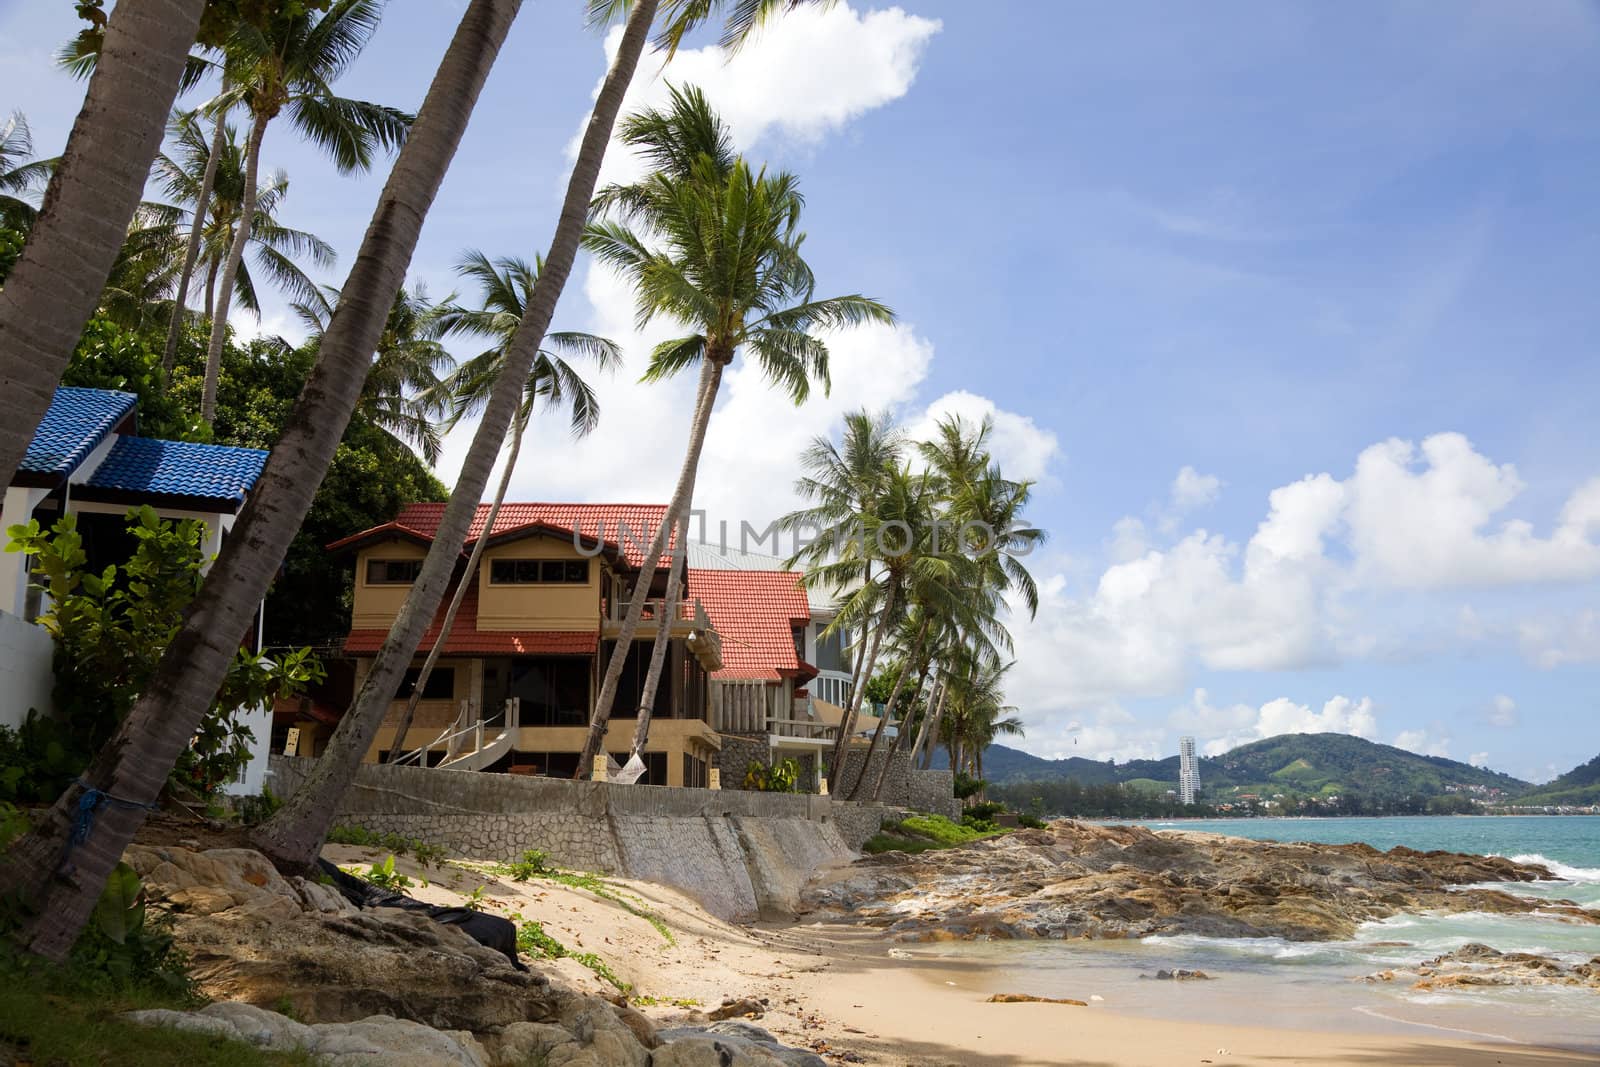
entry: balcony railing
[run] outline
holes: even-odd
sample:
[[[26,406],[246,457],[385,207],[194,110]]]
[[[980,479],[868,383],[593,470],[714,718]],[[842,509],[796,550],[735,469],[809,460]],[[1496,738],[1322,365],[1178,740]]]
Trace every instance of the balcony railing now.
[[[817,720],[770,717],[766,720],[769,735],[781,737],[810,740],[830,740],[836,735],[838,728],[835,724],[825,723]]]
[[[807,689],[812,696],[838,707],[843,707],[848,704],[851,693],[851,678],[849,673],[831,670],[820,670],[817,677],[807,682]]]

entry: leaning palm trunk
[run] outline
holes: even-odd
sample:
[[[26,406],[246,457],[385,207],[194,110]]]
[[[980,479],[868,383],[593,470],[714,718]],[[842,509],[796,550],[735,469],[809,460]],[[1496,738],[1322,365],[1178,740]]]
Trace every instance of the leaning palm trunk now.
[[[226,145],[226,107],[216,115],[215,128],[200,188],[196,197],[192,225],[178,282],[166,338],[162,364],[163,374],[169,378],[174,368],[177,347],[186,311],[186,304],[189,288],[202,243],[207,211],[221,155]],[[225,80],[222,93],[226,94],[228,88]]]
[[[665,515],[644,557],[595,705],[585,742],[574,776],[579,779],[588,777],[595,758],[602,747],[618,685],[641,620],[659,558],[666,549],[673,518],[681,510],[686,513],[692,494],[709,421],[721,380],[724,362],[708,353],[702,361],[696,403],[684,463]]]
[[[507,456],[503,473],[480,534],[474,545],[461,580],[448,606],[437,637],[420,670],[391,742],[389,763],[397,763],[404,752],[404,743],[429,678],[451,633],[466,593],[476,578],[481,559],[505,498],[520,451],[527,422],[527,412],[520,413],[514,424],[510,449]]]
[[[934,690],[930,695],[928,705],[910,753],[910,760],[915,766],[920,755],[924,756],[932,747],[931,741],[932,725],[942,712],[943,702],[947,688],[936,676]],[[924,770],[927,762],[924,758]]]
[[[255,118],[246,148],[244,186],[238,221],[222,272],[212,321],[206,362],[201,415],[208,422],[214,420],[220,372],[220,365],[231,301],[244,251],[250,238],[257,199],[260,150],[270,115],[263,113]]]
[[[472,0],[433,80],[416,123],[385,186],[306,385],[248,503],[141,697],[93,763],[12,849],[0,874],[0,897],[20,896],[29,903],[32,917],[15,935],[28,950],[55,959],[65,958],[93,908],[105,882],[209,708],[332,459],[360,393],[388,313],[399,290],[425,218],[521,0]]]
[[[909,714],[902,718],[901,728],[897,731],[879,771],[872,793],[872,800],[878,800],[886,780],[888,771],[901,747],[909,721]],[[926,684],[930,664],[925,662],[919,674],[916,685],[912,690],[912,694],[921,694]],[[908,764],[915,765],[915,744],[908,753]],[[922,721],[926,722],[928,709],[925,709]]]
[[[641,757],[647,744],[657,690],[671,639],[671,627],[678,614],[685,577],[686,558],[687,514],[681,514],[676,523],[677,539],[669,570],[661,617],[652,649],[651,659],[637,709],[637,721],[629,757]]]
[[[603,84],[584,135],[549,252],[481,418],[456,485],[419,574],[361,686],[313,770],[287,803],[252,835],[256,844],[280,865],[293,869],[310,866],[320,849],[338,801],[365,756],[421,639],[442,600],[506,434],[522,406],[525,384],[574,261],[603,158],[627,86],[642,51],[656,7],[656,0],[638,0],[630,13],[615,60]]]
[[[858,796],[869,772],[871,759],[876,752],[888,725],[901,701],[901,689],[910,670],[912,662],[920,656],[923,643],[931,621],[931,616],[925,616],[918,632],[914,647],[901,666],[891,690],[889,702],[875,729],[860,771],[846,799],[854,800]],[[886,770],[889,756],[885,757],[884,770]],[[903,728],[897,731],[897,737],[904,732]],[[881,773],[877,785],[882,786]]]
[[[842,786],[843,763],[864,696],[865,680],[871,677],[884,634],[888,628],[895,604],[895,592],[891,590],[867,651],[860,677],[861,681],[852,693],[846,713],[841,719],[839,735],[836,739],[828,776],[838,785]]]
[[[138,204],[205,7],[205,0],[153,0],[115,5],[108,21],[103,48],[63,155],[46,190],[42,208],[0,294],[0,485],[9,485],[96,306]]]

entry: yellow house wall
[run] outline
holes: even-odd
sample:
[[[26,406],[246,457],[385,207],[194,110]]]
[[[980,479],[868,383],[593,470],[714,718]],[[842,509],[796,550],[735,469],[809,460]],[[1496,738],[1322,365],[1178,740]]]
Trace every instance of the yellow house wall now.
[[[458,657],[441,657],[434,669],[454,668],[454,682],[452,696],[448,699],[420,700],[405,742],[408,750],[414,749],[436,737],[455,721],[460,712],[461,701],[477,699],[475,687],[482,674],[481,660]],[[396,728],[406,706],[406,699],[392,701],[372,744],[364,758],[364,762],[376,762],[379,753],[392,748]],[[359,687],[371,665],[371,659],[363,659],[357,664],[356,683]],[[421,667],[425,657],[417,656],[412,661],[412,667]]]
[[[353,629],[389,629],[411,587],[405,584],[367,584],[367,562],[373,559],[422,559],[425,555],[425,548],[410,541],[397,539],[364,548],[358,551],[353,595],[352,624]]]
[[[499,559],[567,560],[584,558],[567,538],[535,536],[497,545],[486,550],[479,574],[478,627],[480,631],[532,631],[595,630],[600,620],[600,586],[603,563],[598,557],[589,559],[589,580],[585,585],[547,584],[495,584],[490,581],[493,561]]]

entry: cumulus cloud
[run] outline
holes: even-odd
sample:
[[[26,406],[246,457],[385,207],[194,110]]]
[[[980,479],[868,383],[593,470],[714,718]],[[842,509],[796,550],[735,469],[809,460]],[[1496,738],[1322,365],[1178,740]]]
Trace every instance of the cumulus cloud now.
[[[907,428],[912,437],[930,439],[940,419],[957,417],[974,426],[986,418],[992,421],[991,453],[1009,478],[1037,481],[1048,478],[1050,466],[1060,452],[1058,437],[1053,431],[1040,427],[1032,417],[1000,409],[991,399],[965,390],[957,390],[943,395],[930,403],[920,417],[908,422]]]
[[[1015,699],[1025,708],[1072,710],[1132,696],[1166,696],[1183,689],[1194,670],[1290,670],[1415,652],[1388,631],[1406,625],[1389,614],[1361,609],[1420,592],[1600,578],[1600,478],[1573,490],[1547,533],[1525,519],[1505,515],[1523,487],[1512,465],[1492,463],[1458,433],[1429,436],[1418,446],[1392,439],[1363,450],[1348,477],[1317,473],[1270,491],[1265,516],[1243,545],[1204,528],[1173,535],[1131,516],[1117,521],[1105,543],[1106,563],[1093,583],[1078,588],[1064,575],[1049,583],[1038,621],[1019,624]],[[1519,622],[1511,635],[1531,661],[1545,667],[1600,660],[1600,612],[1585,611],[1572,618]],[[1462,607],[1456,627],[1461,638],[1483,641],[1511,629]],[[1201,500],[1210,490],[1207,478],[1186,467],[1169,489],[1170,500]]]
[[[1472,767],[1483,768],[1487,766],[1490,756],[1489,752],[1483,751],[1473,753],[1469,756],[1467,761]]]
[[[1373,700],[1365,697],[1356,700],[1340,695],[1327,699],[1319,710],[1283,696],[1257,706],[1243,703],[1221,706],[1212,704],[1206,688],[1196,688],[1188,702],[1172,712],[1167,723],[1175,732],[1196,736],[1204,755],[1216,756],[1249,742],[1283,734],[1333,732],[1351,734],[1372,740],[1377,738],[1378,726]]]
[[[1169,507],[1176,514],[1186,513],[1213,503],[1219,495],[1222,483],[1217,476],[1199,474],[1192,466],[1184,465],[1175,477],[1169,492]]]
[[[1423,755],[1448,758],[1451,741],[1449,737],[1437,738],[1431,737],[1428,731],[1420,729],[1401,731],[1396,737],[1393,743],[1395,747]]]
[[[1490,725],[1501,728],[1511,728],[1517,726],[1519,722],[1517,705],[1514,699],[1504,694],[1498,694],[1491,700],[1486,718]]]

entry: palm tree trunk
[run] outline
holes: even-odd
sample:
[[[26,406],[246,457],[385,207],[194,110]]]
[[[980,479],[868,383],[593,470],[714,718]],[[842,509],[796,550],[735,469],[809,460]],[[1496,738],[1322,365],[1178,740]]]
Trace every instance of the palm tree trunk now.
[[[220,261],[212,260],[208,268],[204,308],[204,314],[208,324],[214,317],[215,298],[217,277],[220,269]],[[231,226],[230,228],[230,243],[231,241]]]
[[[201,246],[207,211],[220,159],[226,143],[226,108],[216,115],[215,128],[200,188],[197,194],[190,234],[177,286],[163,354],[162,367],[164,376],[169,380],[174,367],[176,351],[185,315],[189,287]],[[227,93],[228,85],[224,80],[223,93]]]
[[[428,680],[451,633],[461,605],[469,588],[475,581],[482,556],[507,493],[514,469],[519,456],[529,412],[520,413],[513,426],[511,445],[502,475],[483,527],[483,532],[475,542],[463,575],[449,604],[441,624],[440,631],[421,668],[392,740],[388,762],[396,764],[404,752],[404,743]]]
[[[580,779],[588,777],[594,761],[603,744],[617,687],[640,623],[659,558],[665,550],[674,515],[687,508],[691,500],[699,462],[723,370],[723,361],[708,352],[703,358],[697,392],[697,401],[684,462],[665,516],[644,558],[596,700],[585,742],[574,777]]]
[[[860,683],[852,694],[848,709],[840,725],[840,732],[836,740],[828,776],[838,785],[842,785],[843,762],[864,695],[865,684],[876,664],[877,655],[885,632],[889,626],[896,598],[896,591],[891,589],[871,641],[863,666]]]
[[[426,216],[460,140],[484,82],[520,4],[520,0],[471,0],[381,195],[306,385],[249,501],[145,689],[113,737],[81,776],[12,848],[0,870],[0,896],[26,899],[32,916],[15,938],[30,951],[58,960],[66,956],[95,905],[110,869],[116,864],[208,710],[331,461],[358,398],[389,311],[400,286]]]
[[[677,539],[669,571],[661,618],[653,644],[651,659],[638,707],[636,727],[629,756],[641,756],[647,743],[656,694],[665,659],[671,641],[670,628],[678,614],[686,566],[687,509],[681,509],[676,521]]]
[[[927,711],[920,726],[910,754],[913,765],[917,763],[919,757],[923,757],[923,769],[926,769],[926,756],[932,747],[930,740],[933,733],[932,725],[942,710],[946,687],[936,675],[934,689],[930,694]]]
[[[598,96],[571,176],[550,250],[471,443],[455,487],[419,575],[353,701],[310,774],[284,806],[252,835],[253,841],[276,862],[288,868],[305,868],[315,861],[339,800],[366,754],[448,584],[507,433],[522,404],[526,380],[576,256],[605,150],[625,91],[644,46],[657,0],[637,0],[631,11],[617,54]]]
[[[909,714],[902,717],[902,722],[882,764],[872,792],[872,800],[877,801],[880,797],[887,776],[887,772],[900,748],[906,732]],[[919,673],[917,684],[911,691],[915,696],[921,694],[926,684],[931,662],[925,662]],[[914,765],[915,755],[915,744],[908,754],[908,763]],[[924,712],[923,719],[924,725],[931,710],[931,699]]]
[[[207,422],[214,421],[222,350],[226,335],[228,314],[242,257],[251,235],[257,200],[260,147],[271,115],[263,113],[255,118],[251,128],[244,162],[245,180],[239,217],[222,273],[213,316],[207,354],[201,414]]]
[[[102,49],[85,98],[30,234],[0,293],[0,485],[9,485],[95,308],[126,234],[165,130],[167,119],[206,0],[150,0],[116,5],[111,12]]]
[[[888,704],[874,732],[860,772],[846,799],[854,800],[858,796],[870,770],[870,762],[878,747],[889,723],[900,704],[900,692],[913,661],[920,656],[923,643],[932,617],[926,614],[918,631],[914,647],[903,663],[895,679]],[[881,789],[882,779],[881,773],[878,784]],[[888,757],[883,765],[886,771]],[[903,733],[903,729],[896,734]]]

